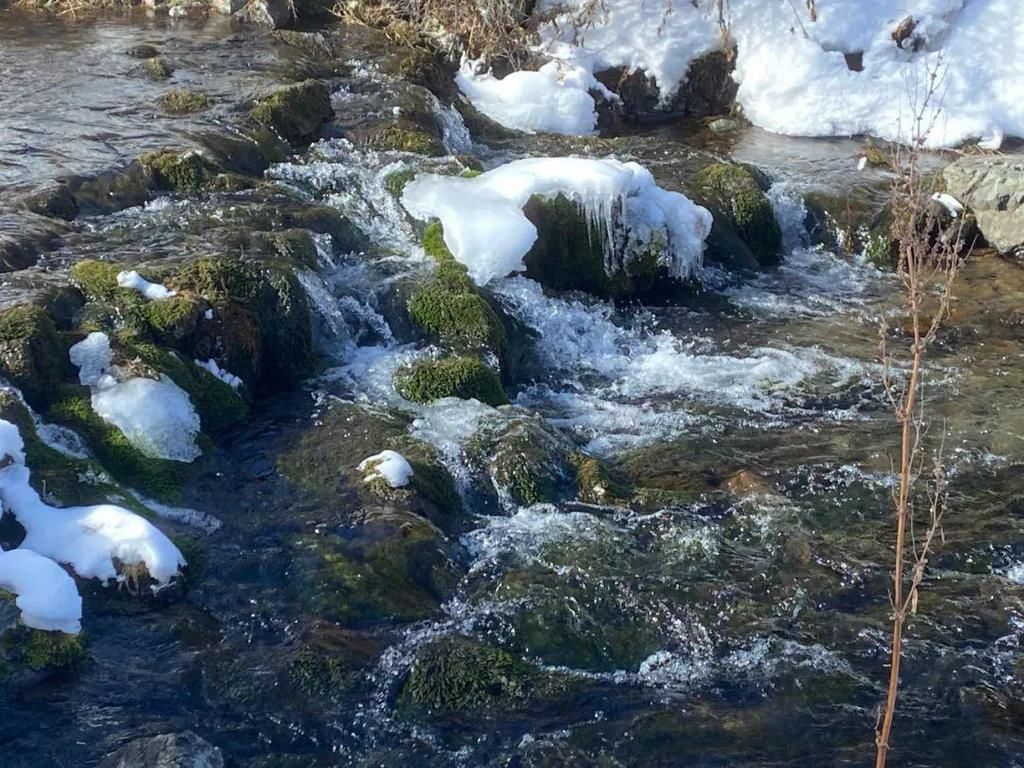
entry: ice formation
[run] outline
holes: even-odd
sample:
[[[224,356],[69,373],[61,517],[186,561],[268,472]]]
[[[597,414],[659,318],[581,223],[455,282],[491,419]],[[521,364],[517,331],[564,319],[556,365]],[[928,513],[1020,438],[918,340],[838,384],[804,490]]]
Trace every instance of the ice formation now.
[[[118,428],[135,448],[149,457],[186,462],[191,462],[201,454],[195,440],[200,428],[200,420],[187,393],[164,374],[158,379],[134,377],[119,381],[112,363],[112,352],[107,334],[95,332],[70,348],[70,361],[78,367],[81,384],[91,387],[91,408],[105,421]]]
[[[413,475],[413,470],[407,459],[399,453],[392,450],[385,450],[362,461],[358,466],[358,470],[364,473],[364,481],[369,482],[379,479],[383,480],[392,488],[407,487]]]
[[[588,217],[603,229],[607,241],[623,252],[606,256],[627,259],[657,239],[664,244],[660,260],[675,277],[688,277],[700,267],[704,243],[712,224],[711,214],[679,193],[660,189],[650,172],[636,163],[607,159],[565,158],[528,158],[508,163],[472,179],[429,174],[419,176],[405,187],[401,203],[415,217],[422,220],[439,219],[443,225],[445,243],[478,285],[526,268],[523,259],[539,236],[535,227],[521,210],[531,196],[552,197],[560,194],[577,203]]]
[[[135,271],[123,271],[118,273],[117,278],[117,283],[120,287],[133,289],[137,291],[148,300],[157,300],[169,298],[176,295],[175,291],[168,289],[162,285],[150,282],[142,277]]]
[[[165,535],[143,518],[123,508],[109,504],[55,509],[44,502],[30,484],[30,471],[26,465],[23,441],[17,427],[8,421],[0,420],[0,454],[7,463],[0,471],[0,501],[25,529],[27,534],[17,550],[0,553],[0,586],[17,594],[25,625],[42,629],[78,632],[81,615],[81,602],[72,579],[57,563],[68,564],[80,577],[107,580],[118,578],[117,563],[129,566],[142,565],[160,588],[169,583],[186,563],[178,549]]]
[[[911,139],[915,111],[929,86],[931,72],[937,72],[937,119],[926,140],[932,146],[950,146],[969,139],[981,139],[986,147],[997,148],[1004,134],[1024,137],[1024,58],[1018,50],[1024,35],[1024,17],[1016,0],[832,0],[818,4],[814,22],[802,4],[771,0],[731,0],[726,6],[727,38],[736,44],[735,80],[740,84],[737,99],[750,122],[773,132],[801,136],[869,134],[894,141]],[[722,46],[724,38],[713,1],[665,4],[649,0],[619,0],[601,5],[589,25],[577,25],[570,14],[562,13],[542,29],[549,55],[594,72],[617,66],[643,71],[656,79],[663,100],[668,100],[685,80],[691,61]],[[541,9],[567,8],[578,17],[589,0],[542,0]],[[913,20],[907,39],[897,41],[893,33],[907,17]],[[848,63],[846,53],[859,62],[859,68]]]

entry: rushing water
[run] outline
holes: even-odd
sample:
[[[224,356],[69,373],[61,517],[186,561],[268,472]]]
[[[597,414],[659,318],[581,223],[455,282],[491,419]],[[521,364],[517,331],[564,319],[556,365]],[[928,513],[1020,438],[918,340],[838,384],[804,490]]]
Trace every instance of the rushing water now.
[[[707,299],[686,307],[620,308],[582,296],[552,296],[523,276],[490,286],[503,308],[537,334],[529,381],[515,393],[512,410],[456,401],[416,407],[398,396],[390,382],[396,367],[427,352],[405,342],[380,309],[390,286],[429,269],[411,225],[383,184],[387,172],[445,162],[360,148],[331,138],[267,174],[277,185],[350,214],[374,240],[373,254],[334,254],[322,238],[319,268],[302,279],[319,312],[330,369],[294,393],[267,401],[203,463],[185,501],[222,524],[208,536],[202,571],[184,600],[154,609],[131,610],[99,591],[84,603],[92,662],[68,679],[52,680],[0,705],[2,765],[89,765],[130,737],[193,727],[240,765],[590,765],[789,766],[860,765],[869,762],[887,649],[887,568],[891,530],[889,458],[896,436],[876,365],[879,321],[899,317],[899,291],[890,275],[804,242],[800,199],[807,189],[879,182],[854,178],[854,143],[781,140],[749,131],[725,149],[768,168],[779,180],[771,192],[788,241],[785,264],[747,283],[709,272]],[[900,765],[1024,765],[1018,658],[1024,622],[1024,566],[1021,392],[1024,276],[1016,264],[985,256],[966,265],[958,292],[956,330],[943,334],[928,365],[930,408],[945,421],[953,494],[943,541],[909,630],[894,757]],[[640,511],[580,504],[472,510],[459,544],[467,569],[439,619],[353,632],[321,626],[294,597],[290,540],[344,516],[291,489],[277,471],[279,457],[337,399],[392,407],[410,414],[410,432],[437,448],[469,500],[477,468],[467,458],[467,444],[480,430],[524,412],[537,412],[569,439],[611,463],[626,462],[653,488],[694,491],[692,499]],[[246,37],[213,46],[195,26],[11,24],[0,22],[0,63],[6,99],[1,117],[0,182],[19,183],[120,160],[167,140],[166,128],[132,102],[153,99],[150,83],[119,92],[115,109],[96,71],[114,52],[145,39],[175,51],[207,89],[257,87],[279,60]],[[570,698],[501,717],[449,717],[425,725],[402,716],[395,696],[419,646],[444,634],[479,636],[580,682]],[[155,258],[202,248],[203,223],[229,216],[234,200],[165,200],[86,222],[49,261],[55,269],[89,254]],[[664,178],[689,155],[701,134],[663,131],[598,142],[528,138],[482,153],[493,166],[509,156],[575,151],[639,159]],[[365,658],[352,684],[307,701],[290,687],[281,670],[311,633],[322,646]],[[354,68],[334,97],[338,112],[389,109],[388,79],[369,66]],[[41,58],[81,68],[73,83],[44,71],[42,89],[27,86]],[[450,152],[466,151],[466,137],[450,112],[443,112]]]

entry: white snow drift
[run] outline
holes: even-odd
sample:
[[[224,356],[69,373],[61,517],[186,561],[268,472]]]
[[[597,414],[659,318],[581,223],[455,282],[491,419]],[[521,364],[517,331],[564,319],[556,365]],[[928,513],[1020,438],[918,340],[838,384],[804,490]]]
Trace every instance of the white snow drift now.
[[[233,389],[237,390],[243,383],[241,378],[220,367],[216,360],[212,359],[201,361],[195,358],[194,363],[198,366],[206,370],[219,380],[228,385]]]
[[[30,484],[30,471],[25,463],[24,444],[17,427],[8,421],[0,420],[0,455],[6,463],[0,471],[0,501],[25,529],[26,535],[18,550],[0,553],[0,586],[18,595],[17,603],[25,625],[41,629],[76,632],[80,629],[81,601],[72,579],[57,563],[69,565],[79,576],[107,581],[118,577],[116,562],[128,566],[143,565],[158,587],[167,585],[186,563],[178,549],[164,534],[143,518],[123,508],[109,504],[55,509],[44,502]]]
[[[804,4],[774,0],[729,0],[724,21],[738,52],[733,77],[739,84],[737,99],[753,124],[777,133],[802,136],[871,134],[888,140],[912,139],[914,115],[928,87],[930,71],[940,75],[934,100],[939,112],[927,143],[944,147],[974,138],[995,149],[1004,135],[1024,136],[1024,59],[1019,46],[1024,37],[1024,17],[1018,0],[829,0],[817,3],[817,19],[812,22]],[[573,82],[584,82],[586,74],[617,66],[643,71],[656,79],[663,101],[668,101],[685,80],[692,60],[723,46],[724,39],[713,0],[665,3],[661,0],[620,0],[596,5],[588,0],[541,0],[540,9],[569,8],[541,30],[547,55],[563,62],[569,71],[584,70]],[[537,87],[529,100],[530,114],[560,115],[566,111],[561,96]],[[899,46],[891,34],[908,15],[915,21],[912,35]],[[844,54],[861,54],[862,72],[851,69]],[[575,24],[585,7],[597,8],[588,25]],[[487,94],[463,87],[471,101],[485,103]],[[490,116],[515,128],[517,121],[495,111]],[[540,124],[553,121],[550,116],[532,118]],[[593,128],[579,123],[585,134]]]
[[[369,482],[379,479],[383,480],[392,488],[398,488],[407,486],[414,474],[412,467],[406,458],[401,454],[392,450],[386,450],[365,459],[358,465],[357,469],[364,474],[364,481]]]
[[[82,341],[71,347],[69,355],[72,363],[79,367],[79,380],[91,388],[91,401],[93,409],[100,417],[120,430],[134,447],[149,457],[186,462],[191,462],[201,454],[195,440],[200,428],[200,420],[187,393],[164,374],[157,380],[141,377],[133,377],[120,381],[112,362],[112,352],[107,334],[93,332]]]
[[[692,275],[701,265],[704,243],[713,221],[710,213],[681,194],[659,188],[648,170],[635,163],[608,159],[564,158],[528,158],[509,163],[472,179],[431,174],[420,175],[406,186],[401,201],[410,214],[421,220],[440,219],[444,229],[444,239],[455,258],[467,267],[470,275],[478,285],[526,269],[523,259],[535,242],[539,233],[521,210],[531,196],[553,197],[560,194],[577,203],[590,220],[602,228],[612,253],[606,253],[606,267],[629,258],[654,242],[661,243],[661,261],[676,278]]]

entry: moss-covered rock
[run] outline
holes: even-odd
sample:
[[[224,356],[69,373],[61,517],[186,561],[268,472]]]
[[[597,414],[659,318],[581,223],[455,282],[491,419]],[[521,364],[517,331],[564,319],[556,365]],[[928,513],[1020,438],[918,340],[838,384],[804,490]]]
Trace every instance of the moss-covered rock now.
[[[461,574],[460,570],[450,558],[443,534],[427,520],[414,514],[387,508],[372,508],[363,512],[353,524],[344,527],[340,535],[301,537],[296,543],[296,555],[292,568],[298,592],[318,616],[353,628],[426,619],[437,615],[441,605],[450,595]]]
[[[257,101],[250,114],[257,123],[273,128],[287,141],[296,145],[307,144],[319,137],[323,123],[329,120],[333,114],[330,99],[330,92],[326,83],[316,80],[306,81],[282,88],[272,94]]]
[[[405,127],[399,124],[393,124],[380,127],[370,133],[365,142],[371,147],[378,150],[389,150],[400,151],[429,156],[441,156],[445,154],[444,146],[437,138],[428,131],[414,127]]]
[[[776,265],[781,257],[782,235],[770,201],[750,169],[740,164],[716,163],[708,166],[698,173],[693,181],[693,190],[699,202],[712,211],[715,223],[708,239],[708,258],[730,266],[750,267],[748,253],[757,267]],[[746,247],[746,254],[736,242],[736,238]]]
[[[634,490],[628,479],[620,473],[613,471],[599,459],[576,451],[569,458],[569,462],[575,469],[577,497],[580,501],[596,504],[625,504],[632,498]]]
[[[262,238],[277,257],[304,269],[315,270],[317,266],[318,255],[316,245],[309,231],[298,229],[290,229],[278,232],[264,233]]]
[[[184,151],[167,150],[144,154],[139,161],[149,177],[151,185],[156,189],[187,194],[199,192],[215,176],[219,169],[199,152],[192,150]]]
[[[560,675],[546,674],[530,663],[506,651],[486,645],[469,637],[447,636],[420,647],[408,676],[399,694],[399,706],[416,714],[471,713],[484,714],[520,710],[539,697],[552,696],[568,688],[568,681]]]
[[[150,79],[159,81],[168,79],[173,75],[174,69],[166,60],[159,56],[155,56],[144,60],[142,66],[145,73]]]
[[[409,436],[409,419],[398,414],[369,408],[358,404],[337,402],[321,414],[316,425],[302,434],[295,444],[284,451],[278,462],[279,469],[293,483],[316,496],[326,507],[340,509],[347,507],[381,503],[425,517],[447,530],[454,524],[461,510],[461,503],[452,478],[431,447]],[[393,450],[403,455],[413,468],[413,476],[407,488],[392,489],[385,484],[367,483],[357,467],[365,459],[384,450]]]
[[[504,326],[494,310],[476,289],[463,266],[452,260],[438,265],[433,276],[410,297],[408,305],[410,317],[424,333],[459,354],[491,353],[500,360],[504,357],[506,340]]]
[[[384,185],[386,190],[395,198],[400,198],[405,187],[417,174],[416,170],[412,168],[403,168],[388,173],[384,178]]]
[[[71,428],[82,437],[101,464],[113,477],[131,487],[136,488],[160,500],[174,501],[178,496],[188,465],[179,462],[147,457],[132,445],[120,430],[104,421],[93,411],[88,391],[83,387],[64,387],[46,414],[51,421]]]
[[[203,92],[185,88],[178,88],[170,91],[161,96],[158,102],[160,109],[167,114],[179,116],[192,114],[206,110],[210,107],[211,101]]]
[[[73,635],[60,632],[49,632],[18,626],[6,630],[0,636],[0,677],[16,675],[23,670],[34,672],[60,672],[74,669],[86,659],[86,653],[81,635]],[[5,597],[0,597],[4,602],[13,597],[4,593]]]
[[[475,357],[460,356],[429,360],[421,360],[400,369],[396,373],[394,383],[399,395],[412,402],[429,403],[447,397],[455,397],[463,399],[476,399],[489,405],[496,406],[507,404],[508,400],[497,374],[481,360]]]
[[[573,496],[572,469],[569,463],[570,444],[540,418],[523,418],[514,420],[496,431],[488,430],[477,438],[486,440],[487,470],[499,498],[507,509],[547,502],[552,503],[569,499]]]
[[[22,305],[0,311],[0,374],[21,391],[29,403],[38,408],[45,407],[50,401],[57,386],[70,371],[67,349],[49,316],[40,306]]]
[[[523,209],[527,217],[537,228],[538,239],[524,258],[528,276],[547,287],[556,290],[580,290],[601,297],[619,299],[645,297],[669,282],[666,271],[659,265],[659,243],[655,239],[644,252],[610,260],[605,257],[609,246],[605,232],[587,217],[579,205],[562,195],[551,198],[532,197]],[[610,268],[609,263],[621,262]]]

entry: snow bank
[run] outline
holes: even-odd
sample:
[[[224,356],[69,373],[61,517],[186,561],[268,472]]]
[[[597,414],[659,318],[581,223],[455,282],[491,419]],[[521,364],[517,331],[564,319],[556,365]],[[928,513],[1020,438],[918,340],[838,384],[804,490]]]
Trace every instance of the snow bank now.
[[[202,454],[195,441],[200,429],[200,420],[187,393],[164,374],[157,380],[140,377],[119,381],[112,360],[112,350],[107,335],[95,331],[82,341],[72,346],[69,352],[71,362],[79,367],[79,378],[82,384],[90,386],[92,409],[105,421],[118,428],[135,448],[149,457],[186,462],[190,462]]]
[[[58,509],[45,504],[30,484],[30,471],[25,463],[24,445],[17,426],[0,419],[0,455],[10,462],[0,470],[0,501],[27,531],[20,549],[0,555],[0,586],[7,586],[20,595],[18,603],[27,624],[43,629],[77,630],[76,624],[80,617],[80,602],[72,598],[68,587],[53,569],[38,562],[46,558],[57,563],[69,564],[81,578],[117,579],[115,561],[128,566],[143,565],[159,587],[168,584],[186,563],[181,553],[165,535],[143,518],[118,506],[106,504]],[[12,559],[10,554],[29,552]]]
[[[950,146],[969,139],[983,139],[987,146],[996,146],[1004,135],[1024,136],[1024,60],[1019,47],[1024,35],[1024,17],[1018,0],[831,0],[817,4],[817,20],[812,22],[803,4],[771,0],[731,0],[727,5],[728,30],[738,49],[734,78],[739,84],[737,99],[753,124],[777,133],[802,136],[871,134],[892,141],[912,138],[913,118],[927,88],[929,71],[940,71],[936,120],[927,140],[931,146]],[[676,92],[693,59],[722,45],[713,1],[701,0],[697,9],[691,3],[675,2],[667,14],[661,0],[618,0],[597,13],[594,27],[577,29],[566,14],[543,30],[551,55],[597,71],[611,65],[643,70],[656,78],[664,98]],[[912,36],[898,46],[891,33],[909,15],[916,21]],[[862,71],[852,71],[845,54],[862,54]],[[578,12],[589,0],[569,0],[568,6]],[[545,0],[541,7],[552,7],[555,0]]]
[[[118,273],[117,278],[117,284],[123,288],[130,288],[137,291],[149,300],[157,300],[169,298],[176,295],[175,291],[168,289],[162,285],[150,282],[141,277],[136,271],[123,271]]]
[[[197,359],[194,361],[196,365],[206,370],[224,383],[237,390],[243,383],[239,377],[231,373],[220,367],[216,360],[212,359],[201,361]]]
[[[675,277],[688,277],[700,267],[704,241],[711,228],[711,214],[681,194],[659,188],[648,170],[633,162],[625,163],[612,159],[559,158],[530,158],[512,162],[471,179],[430,174],[420,175],[405,187],[401,201],[412,216],[425,221],[437,217],[443,225],[445,242],[457,260],[466,266],[471,277],[479,284],[525,269],[523,259],[538,238],[537,230],[521,210],[531,196],[553,197],[561,194],[577,203],[589,218],[604,229],[608,241],[619,253],[605,256],[610,264],[614,256],[625,259],[657,238],[664,240],[663,263]]]
[[[551,61],[536,71],[518,71],[498,80],[489,72],[477,74],[478,61],[464,61],[456,77],[456,82],[461,91],[479,111],[506,127],[528,132],[543,132],[573,135],[592,133],[596,125],[595,101],[588,91],[597,90],[611,98],[611,93],[597,82],[590,70],[570,63]]]
[[[21,612],[21,620],[25,625],[36,629],[77,634],[81,627],[82,601],[72,577],[58,563],[27,549],[0,552],[0,587],[17,595],[16,604]]]
[[[364,482],[370,482],[377,479],[382,479],[392,488],[400,488],[408,485],[413,475],[413,470],[407,459],[399,453],[391,450],[386,450],[362,461],[357,467],[359,471],[364,473]]]

